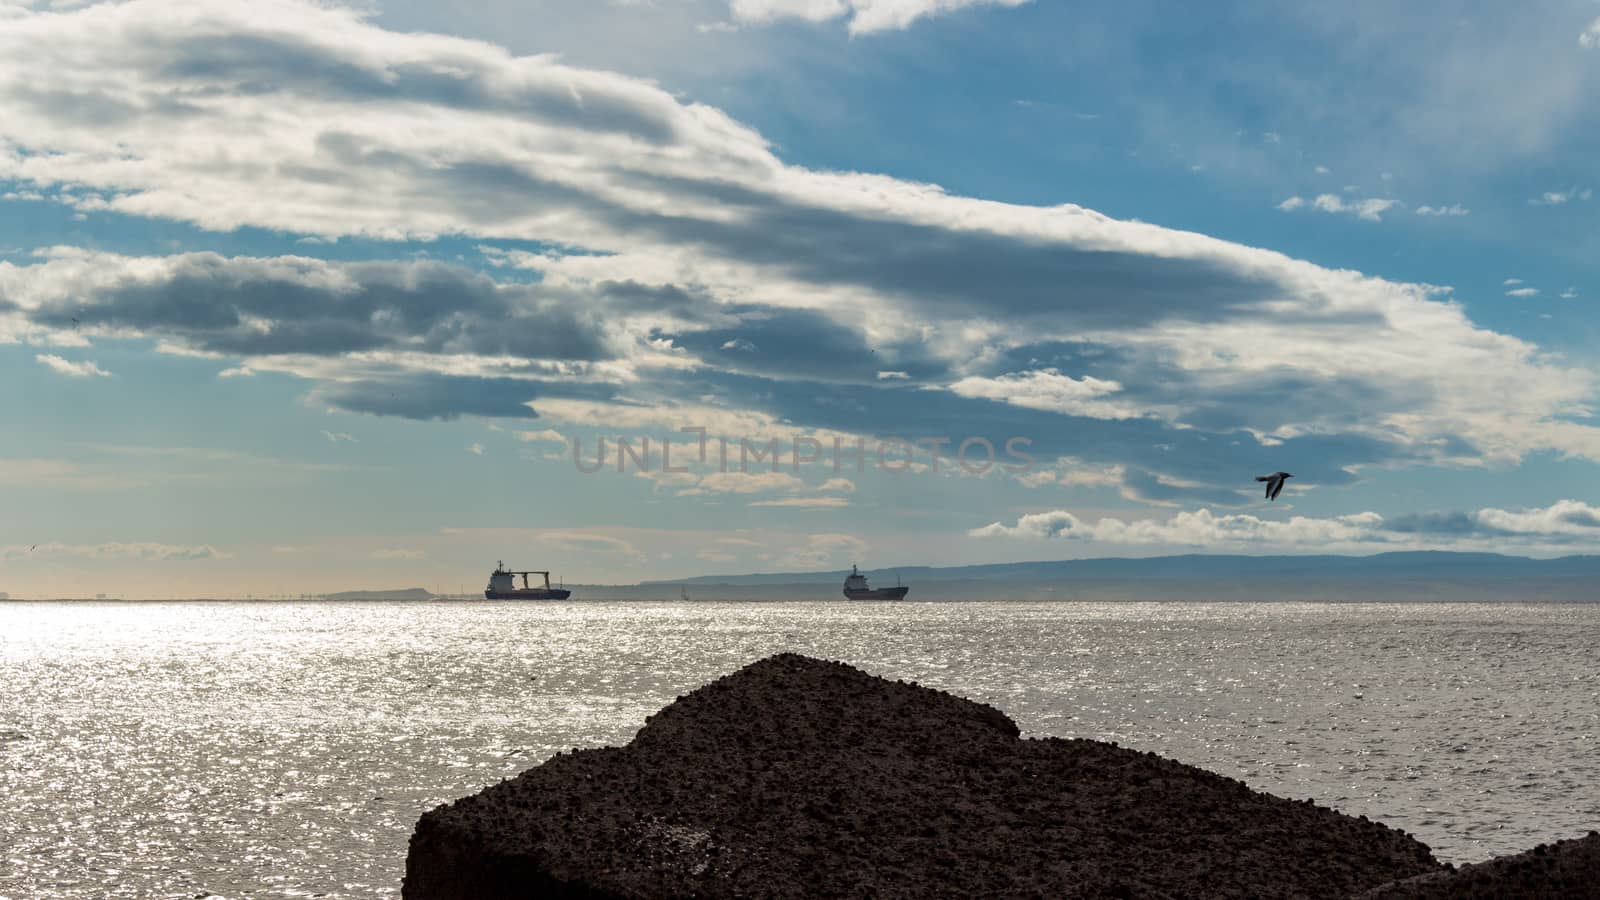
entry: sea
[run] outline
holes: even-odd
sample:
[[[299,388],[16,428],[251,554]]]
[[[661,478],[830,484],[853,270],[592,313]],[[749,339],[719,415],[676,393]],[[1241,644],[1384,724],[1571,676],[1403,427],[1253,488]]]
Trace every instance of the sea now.
[[[397,897],[412,826],[423,811],[515,775],[561,750],[627,743],[649,714],[708,681],[776,651],[794,651],[847,662],[873,673],[913,681],[999,706],[1029,735],[1111,740],[1240,779],[1257,789],[1377,819],[1418,836],[1444,861],[1467,863],[1600,828],[1600,604],[1468,603],[1464,604],[818,602],[0,602],[0,898]]]

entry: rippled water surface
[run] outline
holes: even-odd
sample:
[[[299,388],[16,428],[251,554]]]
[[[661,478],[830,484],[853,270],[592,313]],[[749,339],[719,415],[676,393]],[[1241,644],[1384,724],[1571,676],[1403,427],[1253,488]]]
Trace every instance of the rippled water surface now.
[[[396,896],[410,830],[419,813],[527,768],[559,749],[626,742],[648,714],[709,679],[781,649],[846,660],[874,673],[915,680],[1000,706],[1029,734],[1112,739],[1240,778],[1258,788],[1376,818],[1413,832],[1446,861],[1473,861],[1600,826],[1600,605],[1019,604],[665,603],[75,603],[0,604],[0,897]]]

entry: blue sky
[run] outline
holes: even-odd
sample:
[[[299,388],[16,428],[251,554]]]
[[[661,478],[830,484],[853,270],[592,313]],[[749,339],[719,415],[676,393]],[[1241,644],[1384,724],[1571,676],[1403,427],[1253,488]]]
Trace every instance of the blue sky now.
[[[552,567],[570,581],[623,581],[690,574],[1191,552],[1297,553],[1449,548],[1545,555],[1590,551],[1600,531],[1596,389],[1600,7],[1592,2],[1290,5],[833,0],[428,4],[34,3],[0,2],[0,463],[0,590],[17,595],[244,595],[380,586],[476,587],[493,560]],[[650,470],[579,472],[571,444],[651,440]],[[865,470],[792,458],[836,439],[869,447]],[[949,457],[969,437],[999,449],[996,465],[964,470]],[[737,468],[739,441],[779,443],[782,465]],[[875,447],[925,440],[902,472],[876,464]],[[1279,468],[1296,474],[1277,503],[1264,502],[1252,477]],[[706,428],[714,451],[702,464],[687,428]],[[1032,463],[1000,466],[1013,437]],[[716,438],[735,447],[731,472],[717,464]],[[686,471],[661,472],[663,438]]]

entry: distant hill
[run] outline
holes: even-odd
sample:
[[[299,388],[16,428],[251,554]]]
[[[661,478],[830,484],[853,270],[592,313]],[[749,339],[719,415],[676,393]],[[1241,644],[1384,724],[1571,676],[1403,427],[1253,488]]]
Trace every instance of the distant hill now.
[[[910,566],[865,570],[874,586],[909,584],[911,601],[980,600],[1165,601],[1600,601],[1600,555],[1577,555],[1544,560],[1490,553],[1413,551],[1360,556],[1331,555],[1267,556],[1198,554],[1141,558],[1103,558],[942,567]],[[567,584],[578,600],[680,600],[685,592],[693,601],[791,600],[842,600],[841,587],[848,570],[714,575],[622,585]],[[424,588],[340,592],[322,595],[325,600],[428,600],[436,597]]]
[[[428,600],[434,597],[432,593],[422,588],[364,591],[350,591],[320,595],[323,600],[348,600],[352,601],[373,600]]]
[[[1367,556],[1318,555],[1296,556],[1190,555],[1143,558],[1106,558],[945,567],[909,566],[865,571],[874,586],[900,582],[912,586],[911,599],[1232,600],[1532,600],[1577,601],[1600,600],[1600,556],[1586,555],[1543,560],[1489,553],[1421,551],[1384,553]],[[578,597],[674,596],[686,585],[695,599],[837,597],[847,570],[702,576],[675,581],[648,582],[620,592],[580,590]]]
[[[1410,551],[1361,556],[1327,555],[1285,556],[1215,555],[1198,554],[1142,558],[1103,558],[942,567],[908,566],[865,571],[874,582],[885,578],[928,581],[980,580],[1019,583],[1046,583],[1072,579],[1101,579],[1281,578],[1290,576],[1475,577],[1600,576],[1600,556],[1587,555],[1540,559],[1493,554],[1438,551]],[[718,584],[737,585],[842,583],[848,570],[821,572],[699,576],[687,579],[650,582],[645,584]]]

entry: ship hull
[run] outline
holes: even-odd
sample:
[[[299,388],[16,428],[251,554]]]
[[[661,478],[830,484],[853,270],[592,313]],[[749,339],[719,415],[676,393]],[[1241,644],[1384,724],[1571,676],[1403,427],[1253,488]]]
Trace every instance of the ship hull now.
[[[510,591],[503,591],[485,590],[485,599],[496,600],[567,600],[571,595],[571,591],[563,589],[521,589]]]
[[[854,600],[903,600],[909,591],[909,587],[905,586],[896,586],[898,587],[861,590],[853,590],[847,589],[843,592],[847,599]]]

